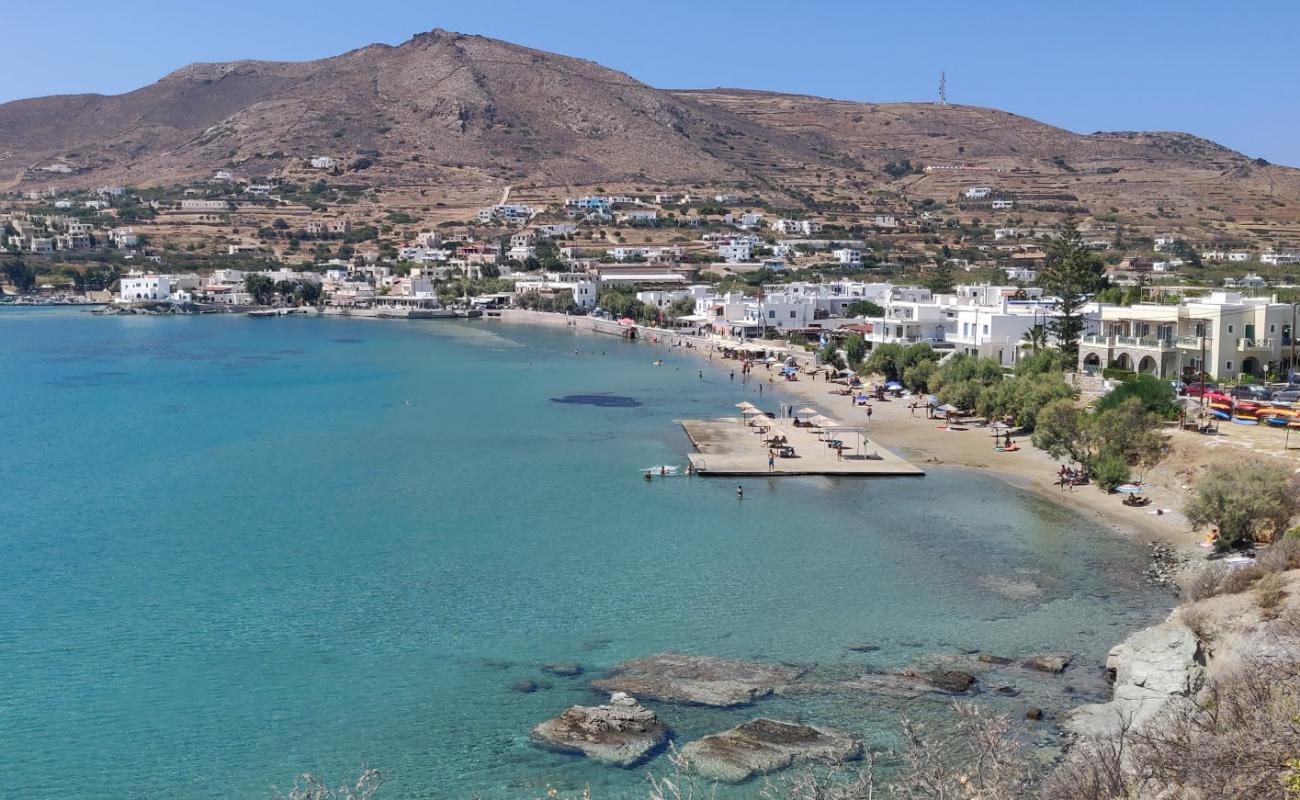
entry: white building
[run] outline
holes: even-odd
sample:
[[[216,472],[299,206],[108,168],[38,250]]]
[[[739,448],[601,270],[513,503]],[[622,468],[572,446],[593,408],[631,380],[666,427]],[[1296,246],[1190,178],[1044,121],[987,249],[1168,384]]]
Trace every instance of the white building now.
[[[821,232],[822,228],[821,223],[810,220],[777,219],[770,226],[783,235],[791,236],[795,235],[810,236]]]
[[[338,163],[334,158],[327,156],[315,156],[311,158],[310,163],[313,168],[321,170],[331,170],[337,167]]]
[[[151,301],[165,301],[170,299],[173,289],[171,276],[133,271],[120,279],[119,292],[119,298],[120,302]]]
[[[969,200],[978,200],[987,199],[991,194],[993,190],[989,187],[972,187],[967,189],[963,192],[963,196]]]
[[[742,263],[747,262],[751,259],[753,249],[752,244],[749,240],[741,239],[734,239],[725,243],[719,244],[717,249],[719,257],[726,263]]]
[[[1003,199],[992,201],[992,210],[1009,210],[1014,208],[1015,202],[1014,200]]]
[[[862,255],[859,250],[848,248],[834,250],[832,254],[840,265],[860,265],[862,262]]]
[[[1234,292],[1214,291],[1203,297],[1186,298],[1178,305],[1141,304],[1128,307],[1104,306],[1096,333],[1085,336],[1080,344],[1080,370],[1095,371],[1110,366],[1171,378],[1205,372],[1218,379],[1231,379],[1243,374],[1262,376],[1270,369],[1294,369],[1289,360],[1292,343],[1292,306],[1267,297],[1249,298]]]
[[[553,293],[567,290],[571,293],[575,304],[580,308],[590,310],[596,307],[600,286],[600,282],[587,273],[545,273],[539,277],[532,277],[515,282],[515,293],[520,294],[530,292]]]
[[[1289,253],[1270,252],[1260,255],[1259,259],[1261,263],[1275,265],[1287,265],[1300,263],[1300,253],[1288,252]]]
[[[191,198],[180,200],[180,210],[190,212],[224,212],[230,210],[230,204],[227,200],[213,199],[198,199]]]

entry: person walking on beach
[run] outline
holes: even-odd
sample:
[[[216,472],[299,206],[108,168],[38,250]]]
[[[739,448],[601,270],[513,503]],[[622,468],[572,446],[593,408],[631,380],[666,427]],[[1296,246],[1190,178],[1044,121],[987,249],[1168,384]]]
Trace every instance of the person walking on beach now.
[[[872,417],[873,412],[873,408],[871,405],[867,405],[866,410],[868,421],[870,421]]]
[[[768,468],[769,472],[774,472],[774,451],[769,448],[768,455]]]

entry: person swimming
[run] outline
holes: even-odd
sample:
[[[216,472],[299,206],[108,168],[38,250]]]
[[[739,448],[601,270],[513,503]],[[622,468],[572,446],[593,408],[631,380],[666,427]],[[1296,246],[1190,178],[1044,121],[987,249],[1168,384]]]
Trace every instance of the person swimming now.
[[[736,490],[738,499],[743,499],[743,485],[738,485]]]
[[[652,473],[648,469],[644,475],[644,479],[647,483],[652,481]]]

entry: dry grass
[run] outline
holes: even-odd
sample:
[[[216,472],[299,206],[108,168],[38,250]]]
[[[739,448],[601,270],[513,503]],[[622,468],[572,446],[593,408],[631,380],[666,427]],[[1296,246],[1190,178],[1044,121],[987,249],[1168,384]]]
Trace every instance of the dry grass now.
[[[1286,582],[1282,574],[1278,573],[1273,573],[1265,576],[1257,582],[1254,590],[1256,605],[1270,618],[1276,614],[1286,594],[1285,590]]]
[[[1155,719],[1138,730],[1125,726],[1114,735],[1079,741],[1042,787],[1043,800],[1120,800],[1124,798],[1250,798],[1254,800],[1294,800],[1299,783],[1300,716],[1295,711],[1300,699],[1300,662],[1245,663],[1241,669],[1210,682],[1201,698],[1171,704]]]
[[[1210,564],[1193,575],[1186,584],[1185,591],[1186,598],[1190,601],[1201,601],[1219,595],[1240,593],[1250,589],[1257,580],[1265,575],[1265,571],[1256,564],[1237,567],[1230,567],[1224,564]]]

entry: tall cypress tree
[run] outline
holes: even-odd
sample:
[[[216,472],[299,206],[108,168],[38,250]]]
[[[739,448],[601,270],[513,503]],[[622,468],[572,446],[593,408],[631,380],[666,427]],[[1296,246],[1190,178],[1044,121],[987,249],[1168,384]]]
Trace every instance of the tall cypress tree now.
[[[1084,327],[1083,308],[1094,294],[1107,286],[1104,266],[1100,258],[1085,246],[1074,219],[1066,218],[1061,234],[1051,243],[1046,266],[1040,276],[1040,283],[1045,292],[1057,298],[1057,314],[1050,322],[1050,328],[1069,365],[1077,362],[1079,341]]]

